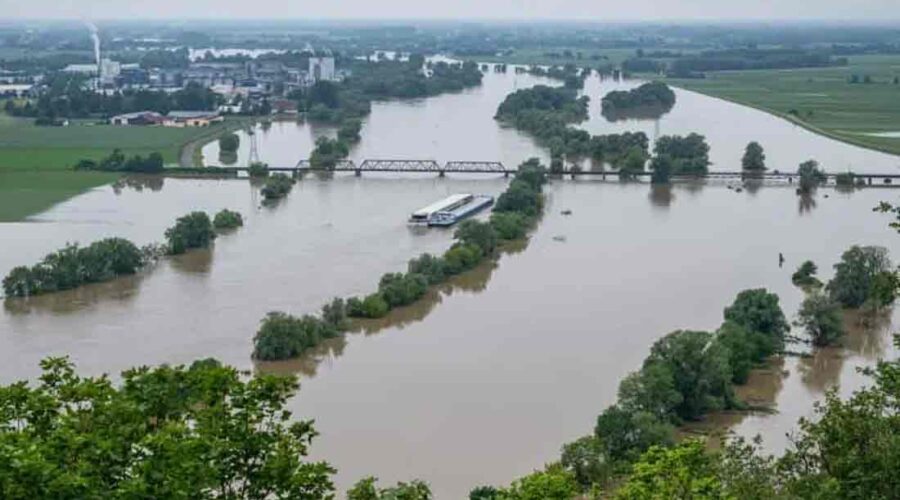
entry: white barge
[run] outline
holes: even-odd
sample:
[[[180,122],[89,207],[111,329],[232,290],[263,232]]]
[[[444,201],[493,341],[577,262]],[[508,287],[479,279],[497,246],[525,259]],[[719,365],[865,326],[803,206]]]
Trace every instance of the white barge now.
[[[467,203],[454,209],[446,211],[440,211],[434,214],[429,221],[428,226],[434,226],[447,227],[455,224],[460,221],[477,213],[494,204],[494,197],[487,195],[476,195]]]
[[[466,205],[471,202],[475,197],[471,194],[454,194],[444,199],[429,205],[412,213],[409,220],[410,224],[418,224],[427,225],[435,215],[440,212],[447,212],[452,211]]]

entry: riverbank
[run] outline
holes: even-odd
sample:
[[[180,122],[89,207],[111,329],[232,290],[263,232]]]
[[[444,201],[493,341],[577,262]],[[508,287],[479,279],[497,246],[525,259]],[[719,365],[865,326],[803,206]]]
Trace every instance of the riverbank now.
[[[37,127],[32,120],[13,117],[0,113],[0,222],[16,222],[47,209],[56,204],[91,189],[111,182],[118,178],[118,174],[98,172],[73,172],[71,167],[81,159],[97,160],[108,155],[115,149],[119,149],[127,156],[160,152],[167,164],[176,163],[185,145],[201,137],[218,136],[228,125],[206,128],[130,127],[102,125],[86,120],[74,120],[67,127]]]
[[[900,137],[890,137],[900,131],[900,86],[895,80],[900,76],[900,56],[888,55],[851,56],[849,66],[802,69],[709,72],[704,79],[666,79],[673,86],[747,106],[772,114],[820,135],[858,146],[900,156]],[[854,75],[861,83],[850,83]],[[862,83],[867,77],[871,83]]]

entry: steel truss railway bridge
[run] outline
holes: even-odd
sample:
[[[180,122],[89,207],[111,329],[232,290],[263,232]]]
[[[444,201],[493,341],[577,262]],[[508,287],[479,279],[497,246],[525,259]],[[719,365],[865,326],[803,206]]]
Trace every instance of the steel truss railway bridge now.
[[[302,160],[292,167],[269,167],[269,171],[291,173],[298,175],[315,172],[352,172],[359,177],[364,173],[411,173],[434,174],[442,177],[448,174],[496,174],[508,177],[518,170],[507,168],[499,161],[450,161],[442,165],[434,160],[408,159],[366,159],[358,165],[351,160],[339,160],[332,169],[314,169],[308,160]],[[750,174],[740,171],[714,171],[703,176],[685,175],[672,175],[673,180],[710,179],[756,179],[792,183],[799,176],[795,173],[769,171],[759,174]],[[652,172],[644,172],[623,174],[614,170],[568,170],[558,175],[574,178],[581,177],[617,178],[623,175],[638,178],[650,178]],[[854,173],[854,182],[861,182],[868,186],[900,186],[900,174],[866,173]],[[238,172],[247,171],[247,167],[231,167],[218,170]],[[834,173],[826,173],[828,180],[834,181],[838,174]]]

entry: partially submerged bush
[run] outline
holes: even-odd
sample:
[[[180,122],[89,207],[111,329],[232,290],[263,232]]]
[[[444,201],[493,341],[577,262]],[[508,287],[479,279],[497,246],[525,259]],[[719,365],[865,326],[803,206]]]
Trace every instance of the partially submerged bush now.
[[[243,220],[242,216],[239,212],[223,209],[214,216],[213,223],[214,228],[218,230],[222,230],[238,228],[243,226]]]

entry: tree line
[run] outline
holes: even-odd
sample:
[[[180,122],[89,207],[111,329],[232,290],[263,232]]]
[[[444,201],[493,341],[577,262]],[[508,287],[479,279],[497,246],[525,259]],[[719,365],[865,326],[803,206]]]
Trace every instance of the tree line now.
[[[289,95],[298,103],[298,109],[307,112],[307,116],[313,120],[339,123],[347,119],[363,118],[371,112],[371,101],[395,98],[412,98],[432,96],[480,85],[483,77],[476,63],[451,64],[444,62],[426,64],[423,55],[413,55],[406,61],[353,61],[349,63],[350,74],[341,82],[320,81],[307,89],[300,89]]]
[[[539,85],[531,88],[519,90],[508,95],[498,108],[495,119],[531,134],[550,150],[551,162],[550,173],[563,173],[565,169],[564,158],[578,160],[586,157],[621,170],[623,180],[646,171],[647,163],[651,158],[648,137],[642,132],[601,135],[592,136],[586,131],[570,126],[588,119],[588,96],[578,97],[576,90],[564,88],[556,88]],[[709,164],[709,148],[704,136],[697,134],[686,136],[665,136],[656,141],[655,156],[649,167],[654,171],[654,182],[662,183],[669,182],[670,175],[706,175]]]
[[[84,285],[112,280],[121,276],[134,274],[164,255],[174,255],[181,254],[191,249],[208,247],[216,237],[216,230],[233,229],[244,224],[239,213],[225,209],[216,214],[214,221],[204,212],[193,212],[177,219],[174,225],[164,232],[165,245],[147,245],[141,248],[128,240],[118,237],[102,239],[82,248],[75,242],[47,255],[39,262],[31,266],[18,266],[12,269],[2,281],[3,291],[7,297],[27,297],[73,289]]]
[[[93,171],[120,172],[154,174],[163,172],[164,168],[164,161],[162,155],[157,152],[151,153],[145,157],[141,155],[134,155],[130,157],[126,157],[120,149],[115,149],[111,154],[97,161],[90,159],[81,159],[72,167],[76,170]]]
[[[62,73],[47,75],[46,86],[37,99],[27,100],[21,105],[14,100],[7,100],[4,106],[7,113],[13,116],[29,117],[50,120],[65,118],[108,118],[115,115],[143,111],[153,111],[164,114],[174,110],[197,111],[214,110],[220,103],[220,97],[210,90],[195,83],[191,83],[184,88],[172,93],[148,90],[124,90],[108,94],[95,92],[87,86],[85,76]]]
[[[462,222],[455,232],[453,245],[441,256],[425,254],[411,260],[405,273],[387,273],[380,279],[377,291],[364,297],[352,297],[346,300],[336,299],[322,309],[320,317],[308,315],[298,318],[278,312],[267,315],[254,339],[254,358],[264,360],[277,360],[295,357],[325,340],[336,337],[346,329],[346,318],[381,318],[396,308],[411,304],[424,296],[430,287],[444,282],[451,277],[475,267],[486,259],[493,257],[501,243],[524,238],[540,214],[543,206],[542,186],[546,181],[546,170],[536,158],[522,164],[508,187],[498,198],[489,221],[467,220]]]

